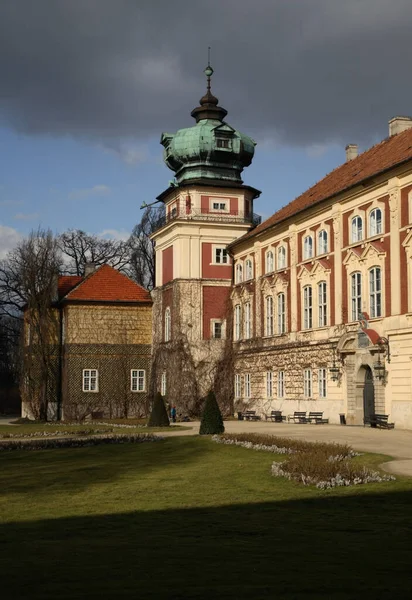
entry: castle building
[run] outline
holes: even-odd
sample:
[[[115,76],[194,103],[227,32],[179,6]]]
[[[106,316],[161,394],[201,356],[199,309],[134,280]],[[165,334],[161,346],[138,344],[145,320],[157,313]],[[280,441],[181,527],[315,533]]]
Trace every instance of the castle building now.
[[[356,145],[347,146],[347,161],[263,223],[253,214],[253,203],[261,192],[242,183],[241,171],[252,162],[255,143],[223,121],[227,114],[210,91],[211,67],[205,70],[208,83],[207,93],[192,112],[196,126],[161,136],[166,163],[175,173],[175,182],[157,198],[164,203],[163,219],[153,236],[156,246],[156,287],[153,293],[154,329],[153,349],[155,385],[186,410],[195,412],[197,400],[222,378],[230,384],[231,411],[252,408],[262,415],[278,409],[289,415],[295,411],[322,411],[332,424],[344,414],[349,424],[360,424],[372,413],[388,414],[397,427],[412,429],[412,118],[396,117],[389,122],[389,137],[359,156]]]

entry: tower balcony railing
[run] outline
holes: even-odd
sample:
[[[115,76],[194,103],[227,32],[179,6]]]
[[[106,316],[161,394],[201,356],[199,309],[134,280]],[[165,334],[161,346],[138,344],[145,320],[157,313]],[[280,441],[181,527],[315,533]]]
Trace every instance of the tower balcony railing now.
[[[155,223],[153,231],[156,231],[173,221],[177,220],[192,221],[190,220],[224,223],[233,223],[250,224],[253,228],[261,223],[262,217],[254,213],[236,210],[224,211],[210,210],[186,206],[176,206],[166,212],[166,207],[162,207],[153,209],[155,213],[154,218]]]

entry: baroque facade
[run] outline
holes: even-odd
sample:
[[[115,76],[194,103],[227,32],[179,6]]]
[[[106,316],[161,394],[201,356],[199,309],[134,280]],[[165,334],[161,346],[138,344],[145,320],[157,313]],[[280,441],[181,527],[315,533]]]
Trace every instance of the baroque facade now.
[[[210,91],[211,69],[206,68],[208,90],[192,113],[197,125],[162,137],[166,164],[177,174],[174,183],[157,198],[164,203],[163,221],[153,236],[156,246],[156,287],[154,291],[154,383],[179,405],[177,390],[189,382],[186,396],[200,396],[212,386],[224,367],[223,377],[230,381],[233,411],[251,407],[263,415],[275,409],[290,413],[296,410],[322,411],[332,424],[339,422],[342,413],[349,424],[361,424],[369,412],[387,413],[397,426],[412,429],[412,118],[396,117],[389,122],[389,137],[358,157],[357,146],[348,145],[346,162],[261,224],[252,207],[261,192],[243,184],[239,174],[252,160],[255,143],[223,121],[227,114]],[[176,360],[176,347],[181,344],[186,359]]]

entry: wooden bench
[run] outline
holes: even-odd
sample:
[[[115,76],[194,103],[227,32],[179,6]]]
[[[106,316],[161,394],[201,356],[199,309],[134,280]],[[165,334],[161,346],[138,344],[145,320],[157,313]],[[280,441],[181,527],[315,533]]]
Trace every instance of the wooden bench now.
[[[393,429],[395,425],[394,423],[389,423],[388,421],[389,415],[381,414],[372,414],[367,417],[364,417],[364,426],[369,425],[373,428]]]
[[[296,423],[307,423],[308,421],[306,416],[306,412],[302,411],[295,411],[293,415],[288,415],[287,419],[290,423],[290,421],[294,421]]]
[[[327,424],[329,421],[329,419],[323,418],[323,412],[315,412],[311,411],[313,412],[309,412],[308,421],[309,423],[322,424]]]
[[[265,415],[265,420],[270,420],[273,422],[281,422],[286,421],[286,416],[282,416],[282,411],[278,411],[272,410],[270,414],[269,415]]]
[[[261,417],[255,413],[257,412],[253,410],[247,410],[242,413],[245,420],[257,421],[261,419]]]

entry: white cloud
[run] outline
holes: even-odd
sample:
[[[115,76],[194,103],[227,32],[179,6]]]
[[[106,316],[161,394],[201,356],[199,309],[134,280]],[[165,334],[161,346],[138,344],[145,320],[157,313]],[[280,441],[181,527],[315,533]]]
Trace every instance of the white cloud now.
[[[110,194],[111,190],[110,186],[99,184],[101,185],[96,185],[90,188],[77,189],[73,190],[69,193],[69,199],[73,200],[78,199],[84,199],[89,197],[98,196],[102,196]]]
[[[0,225],[0,259],[5,258],[8,252],[13,249],[22,238],[22,236],[16,229],[6,226]]]
[[[37,213],[18,213],[14,215],[14,219],[17,220],[19,220],[28,221],[37,219],[39,216],[39,214]]]
[[[111,239],[125,241],[130,237],[130,232],[123,230],[110,229],[106,229],[96,235],[100,237],[107,239]]]

